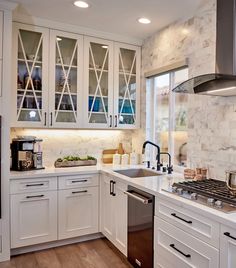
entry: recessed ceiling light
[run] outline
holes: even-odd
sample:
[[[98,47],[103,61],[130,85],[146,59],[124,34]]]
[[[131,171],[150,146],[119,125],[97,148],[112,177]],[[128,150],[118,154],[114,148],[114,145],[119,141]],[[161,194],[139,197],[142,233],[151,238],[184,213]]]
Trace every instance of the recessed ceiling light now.
[[[57,36],[57,41],[62,41],[62,38],[58,37]]]
[[[87,2],[83,1],[76,1],[75,0],[74,5],[81,8],[88,8],[89,6],[89,4]]]
[[[107,49],[109,47],[106,45],[102,45],[102,48]]]
[[[139,17],[138,22],[144,24],[148,24],[152,22],[147,18],[142,17],[144,18],[140,18]]]

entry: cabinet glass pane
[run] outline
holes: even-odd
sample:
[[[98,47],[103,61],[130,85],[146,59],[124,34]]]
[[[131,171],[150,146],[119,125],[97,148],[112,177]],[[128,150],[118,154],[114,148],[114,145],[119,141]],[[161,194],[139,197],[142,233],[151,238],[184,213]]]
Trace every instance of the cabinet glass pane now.
[[[18,72],[17,81],[17,115],[18,121],[31,121],[40,122],[42,119],[42,60],[42,33],[35,32],[23,30],[19,30],[18,35],[18,51],[17,68]]]
[[[135,124],[136,116],[136,51],[122,48],[120,48],[119,55],[119,100],[118,104],[119,120],[119,124],[131,124],[129,125]]]
[[[108,68],[109,50],[107,45],[90,42],[89,53],[89,92],[88,103],[89,111],[88,113],[89,123],[107,123],[108,119],[108,74],[109,70]]]
[[[78,44],[76,39],[66,38],[61,36],[57,36],[56,39],[55,71],[55,122],[76,122],[77,114],[77,86],[78,64],[77,54],[78,52]]]

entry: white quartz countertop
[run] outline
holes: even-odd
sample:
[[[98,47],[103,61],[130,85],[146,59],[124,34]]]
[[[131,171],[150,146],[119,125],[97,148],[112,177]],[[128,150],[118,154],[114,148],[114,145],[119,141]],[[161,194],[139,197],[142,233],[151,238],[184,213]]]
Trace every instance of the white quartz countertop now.
[[[225,213],[209,207],[173,194],[169,193],[165,191],[175,182],[184,180],[183,174],[179,173],[174,173],[170,175],[157,172],[157,176],[136,178],[129,178],[114,171],[116,170],[138,168],[145,168],[142,165],[130,166],[96,165],[98,166],[75,167],[69,168],[47,168],[42,170],[38,170],[21,172],[12,171],[10,174],[10,179],[13,180],[31,178],[49,177],[75,175],[89,174],[104,173],[110,176],[115,176],[119,180],[128,184],[135,187],[154,195],[159,198],[168,201],[197,213],[204,215],[207,217],[229,226],[236,229],[236,213]]]

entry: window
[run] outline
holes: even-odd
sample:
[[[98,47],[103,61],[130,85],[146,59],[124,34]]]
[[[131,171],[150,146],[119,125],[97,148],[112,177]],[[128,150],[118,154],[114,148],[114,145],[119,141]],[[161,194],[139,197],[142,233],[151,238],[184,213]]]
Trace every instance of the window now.
[[[174,93],[173,94],[172,89],[182,82],[188,79],[188,68],[183,68],[163,74],[147,79],[147,139],[151,140],[159,145],[161,149],[161,152],[169,152],[172,157],[172,164],[176,165],[185,166],[187,159],[187,141],[188,137],[187,132],[187,112],[188,94]],[[167,163],[167,159],[163,154],[160,159],[165,163]],[[151,154],[156,154],[152,148]]]

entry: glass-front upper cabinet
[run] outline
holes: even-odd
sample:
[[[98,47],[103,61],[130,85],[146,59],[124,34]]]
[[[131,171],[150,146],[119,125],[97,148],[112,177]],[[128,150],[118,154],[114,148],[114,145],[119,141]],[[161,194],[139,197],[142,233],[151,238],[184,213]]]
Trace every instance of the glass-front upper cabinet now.
[[[85,53],[85,82],[84,80],[85,86],[84,88],[86,93],[85,100],[85,111],[86,115],[84,115],[86,128],[87,127],[104,128],[113,127],[113,42],[107,41],[106,40],[89,37],[85,37],[85,45],[84,49]]]
[[[15,126],[37,126],[42,127],[47,125],[48,113],[48,74],[47,70],[48,52],[48,43],[49,31],[44,28],[20,24],[14,24],[14,35],[13,50],[15,54],[15,63],[16,65],[14,69],[13,76],[15,86],[14,88],[17,92],[14,96],[14,116],[13,120]]]
[[[67,127],[80,127],[82,123],[82,113],[81,115],[82,107],[82,90],[83,49],[83,37],[75,34],[62,32],[54,30],[50,30],[50,49],[51,53],[50,72],[50,106],[49,104],[50,113],[49,126],[60,127],[64,128]]]
[[[140,105],[140,48],[135,46],[118,43],[115,43],[115,59],[114,82],[115,87],[114,108],[114,127],[123,128],[135,128],[139,127],[140,121],[139,117],[140,115],[139,109]]]

